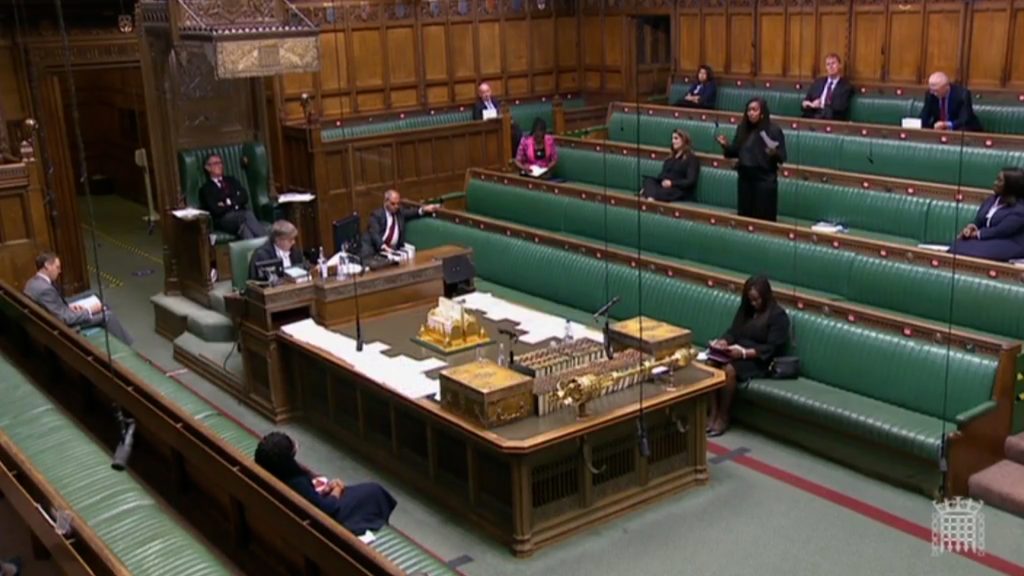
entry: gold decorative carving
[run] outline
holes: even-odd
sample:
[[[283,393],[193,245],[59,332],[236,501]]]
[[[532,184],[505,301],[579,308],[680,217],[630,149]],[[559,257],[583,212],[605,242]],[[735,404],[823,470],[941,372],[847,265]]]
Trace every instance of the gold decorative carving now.
[[[279,17],[279,0],[222,0],[215,2],[207,0],[177,0],[183,6],[203,24],[209,26],[275,23]]]
[[[259,40],[217,41],[216,46],[216,75],[220,79],[254,77],[301,72],[313,72],[319,70],[319,38],[315,37]]]

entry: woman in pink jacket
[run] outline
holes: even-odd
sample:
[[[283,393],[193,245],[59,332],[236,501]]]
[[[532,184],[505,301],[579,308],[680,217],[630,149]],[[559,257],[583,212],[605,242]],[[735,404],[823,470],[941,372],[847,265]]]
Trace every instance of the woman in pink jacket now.
[[[547,134],[547,127],[543,119],[537,118],[534,122],[530,134],[522,138],[516,155],[515,162],[523,175],[541,178],[550,178],[557,161],[557,150],[553,135]]]

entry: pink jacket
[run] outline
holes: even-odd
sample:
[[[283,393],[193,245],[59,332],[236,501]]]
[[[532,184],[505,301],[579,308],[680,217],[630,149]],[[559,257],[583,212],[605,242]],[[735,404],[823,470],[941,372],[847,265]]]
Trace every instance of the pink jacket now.
[[[522,138],[517,152],[516,159],[519,163],[527,166],[536,165],[546,168],[555,163],[557,159],[557,148],[552,135],[548,134],[544,135],[545,159],[535,159],[535,140],[533,136],[528,134]]]

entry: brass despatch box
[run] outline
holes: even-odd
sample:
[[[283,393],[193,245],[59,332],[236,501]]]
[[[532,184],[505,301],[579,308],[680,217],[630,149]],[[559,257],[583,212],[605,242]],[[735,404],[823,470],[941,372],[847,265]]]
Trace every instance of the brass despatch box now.
[[[672,325],[661,321],[643,316],[639,316],[613,324],[609,327],[610,333],[610,340],[617,349],[628,348],[634,348],[660,359],[673,353],[680,348],[689,347],[692,342],[692,334],[690,330]]]
[[[501,426],[533,415],[534,410],[532,394],[533,378],[500,366],[490,360],[480,360],[441,371],[440,378],[441,404],[444,409],[455,413],[486,428]]]

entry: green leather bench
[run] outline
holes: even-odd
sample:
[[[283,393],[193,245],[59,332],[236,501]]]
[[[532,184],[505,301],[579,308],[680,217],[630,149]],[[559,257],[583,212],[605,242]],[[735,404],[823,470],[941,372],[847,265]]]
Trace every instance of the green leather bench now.
[[[634,210],[475,179],[467,186],[467,210],[480,215],[583,239],[596,244],[608,243],[634,253],[637,249],[715,272],[743,276],[766,273],[775,281],[829,298],[848,301],[1014,339],[1024,338],[1024,314],[1017,303],[1024,301],[1024,286],[892,260],[858,255],[853,252],[836,250],[826,244],[807,244],[694,221],[676,219],[649,212],[638,213]]]
[[[4,400],[0,405],[0,430],[70,507],[74,514],[94,532],[131,574],[187,574],[196,576],[234,573],[233,567],[223,563],[216,554],[165,511],[132,474],[111,469],[111,451],[96,442],[0,353],[0,395]]]
[[[924,104],[923,89],[921,94],[911,98],[903,97],[855,94],[851,101],[850,120],[854,122],[898,126],[905,117],[918,117]],[[724,111],[743,112],[746,104],[751,98],[758,96],[765,98],[773,115],[792,117],[800,117],[802,113],[801,103],[807,90],[780,90],[764,88],[740,87],[719,83],[716,109]],[[1009,103],[992,103],[976,98],[972,105],[986,132],[1008,134],[1024,134],[1024,105]],[[672,83],[669,88],[668,102],[676,106],[690,88],[688,83]]]
[[[177,405],[207,426],[212,432],[250,458],[254,455],[258,440],[254,433],[239,424],[177,381],[167,376],[147,360],[133,351],[115,338],[110,337],[112,357],[116,364],[132,373],[169,401]],[[377,540],[369,546],[380,552],[404,571],[411,574],[446,575],[456,573],[417,543],[389,525],[376,533]],[[95,328],[83,332],[83,336],[100,351],[105,351],[106,332],[101,329]]]
[[[810,226],[818,222],[831,222],[846,225],[851,235],[904,244],[932,243],[947,244],[975,215],[977,205],[907,195],[869,191],[847,186],[782,177],[779,186],[779,222]],[[642,176],[657,176],[661,166],[661,159],[640,158],[562,147],[559,151],[559,161],[555,168],[555,176],[596,190],[635,196],[642,184]],[[731,212],[736,208],[736,172],[731,169],[702,166],[694,201],[702,207]]]
[[[771,405],[778,417],[767,421],[767,414],[749,422],[770,431],[798,422],[811,439],[824,438],[817,430],[833,431],[839,439],[833,444],[810,446],[836,458],[851,439],[885,449],[872,451],[863,463],[852,458],[850,462],[870,472],[932,494],[940,483],[940,447],[945,436],[993,407],[991,400],[997,365],[996,358],[926,344],[816,314],[790,310],[802,365],[802,378],[795,381],[754,381],[739,393],[740,404]],[[739,302],[736,295],[695,283],[683,281],[543,245],[437,219],[422,219],[409,223],[408,240],[423,249],[448,243],[472,247],[477,274],[482,280],[534,297],[530,305],[542,307],[543,300],[551,303],[553,308],[570,307],[584,312],[598,309],[613,294],[622,299],[611,315],[620,320],[639,313],[691,329],[696,343],[703,344],[720,335],[731,321]],[[749,412],[736,411],[743,421]]]
[[[1024,166],[1024,150],[1006,150],[890,140],[805,131],[786,131],[787,160],[793,164],[850,172],[990,189],[998,171],[1005,166]],[[721,147],[713,140],[717,133],[732,139],[736,127],[730,124],[720,124],[717,129],[713,123],[634,114],[617,111],[612,113],[609,123],[608,138],[616,142],[667,148],[673,129],[681,128],[691,135],[695,151],[721,155]]]
[[[554,133],[555,128],[552,102],[549,100],[528,102],[510,106],[510,111],[513,119],[520,128],[524,134],[529,132],[535,119],[540,118],[545,122],[549,132]],[[563,109],[577,109],[585,106],[585,100],[582,98],[562,99]]]
[[[274,206],[270,198],[269,163],[266,150],[262,143],[256,142],[184,150],[178,151],[178,166],[180,183],[183,195],[188,206],[203,209],[198,191],[208,178],[203,164],[209,155],[218,154],[223,160],[225,174],[235,177],[249,193],[249,205],[259,220],[268,223],[274,221]],[[214,230],[210,232],[215,235],[217,244],[223,244],[237,239],[236,235]]]

